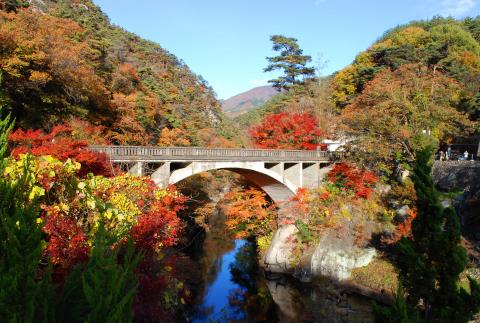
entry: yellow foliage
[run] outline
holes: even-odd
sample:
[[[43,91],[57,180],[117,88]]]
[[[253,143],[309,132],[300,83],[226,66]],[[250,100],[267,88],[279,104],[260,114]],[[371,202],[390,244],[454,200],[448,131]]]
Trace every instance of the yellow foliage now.
[[[431,37],[430,33],[423,28],[414,26],[410,26],[392,35],[391,38],[394,44],[398,46],[411,45],[417,47],[422,47],[426,44],[429,37]]]
[[[337,73],[334,78],[334,82],[335,86],[334,91],[332,97],[336,105],[340,105],[345,104],[348,102],[350,96],[355,94],[356,88],[354,81],[354,76],[357,72],[357,68],[353,65],[349,65],[344,69]]]

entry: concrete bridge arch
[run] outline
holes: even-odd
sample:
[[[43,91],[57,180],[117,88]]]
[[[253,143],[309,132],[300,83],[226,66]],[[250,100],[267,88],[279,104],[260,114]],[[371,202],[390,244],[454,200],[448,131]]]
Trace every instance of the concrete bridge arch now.
[[[243,176],[246,180],[254,184],[259,187],[269,195],[272,200],[278,204],[282,202],[287,201],[293,197],[297,191],[299,187],[286,178],[283,178],[282,174],[270,169],[264,167],[264,163],[252,162],[193,162],[186,167],[175,170],[171,173],[169,180],[169,184],[175,184],[194,175],[214,170],[227,170]],[[155,182],[155,176],[151,177]]]
[[[165,187],[170,184],[175,184],[193,175],[214,170],[228,170],[241,175],[265,191],[275,203],[287,202],[301,187],[312,188],[317,188],[328,170],[331,163],[338,157],[331,152],[319,151],[244,149],[203,148],[195,147],[149,147],[127,146],[94,146],[89,149],[107,154],[111,162],[122,165],[122,168],[132,174],[151,176],[152,180],[160,187]]]

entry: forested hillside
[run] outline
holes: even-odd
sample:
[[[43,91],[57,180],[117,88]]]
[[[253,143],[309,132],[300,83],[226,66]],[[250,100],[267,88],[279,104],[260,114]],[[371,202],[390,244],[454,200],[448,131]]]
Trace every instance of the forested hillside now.
[[[450,143],[457,137],[478,134],[478,120],[480,116],[480,18],[467,18],[463,20],[437,17],[431,20],[415,22],[393,28],[366,50],[360,53],[350,65],[326,78],[306,82],[303,88],[276,97],[259,108],[237,118],[238,124],[245,129],[259,122],[265,115],[287,111],[307,111],[314,114],[327,136],[355,138],[350,145],[364,148],[356,150],[356,157],[371,165],[378,164],[411,163],[415,158],[414,151],[423,145],[420,138],[424,131],[431,134],[435,144]],[[361,157],[359,151],[365,152]]]
[[[155,43],[148,41],[111,24],[103,12],[89,0],[74,1],[61,0],[57,1],[0,1],[0,55],[1,89],[5,106],[9,107],[19,126],[25,128],[42,128],[49,131],[55,124],[67,122],[79,128],[79,119],[105,128],[105,135],[112,143],[123,144],[201,145],[228,145],[226,140],[213,138],[231,136],[224,121],[220,106],[211,88],[203,78],[192,73],[185,63]]]
[[[469,113],[471,117],[478,118],[480,109],[479,93],[480,81],[478,77],[480,70],[480,18],[457,20],[450,18],[437,18],[427,21],[413,22],[407,25],[396,27],[386,33],[368,49],[357,56],[353,63],[336,74],[334,81],[335,87],[333,98],[337,106],[341,108],[351,103],[364,89],[367,82],[373,80],[377,74],[387,69],[396,70],[407,64],[419,64],[430,68],[437,73],[442,73],[458,82],[462,85],[459,93],[458,108]]]

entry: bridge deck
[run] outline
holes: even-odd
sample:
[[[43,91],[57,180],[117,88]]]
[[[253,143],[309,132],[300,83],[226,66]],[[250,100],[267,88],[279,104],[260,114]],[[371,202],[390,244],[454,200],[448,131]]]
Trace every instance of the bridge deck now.
[[[216,148],[190,147],[166,147],[144,146],[89,146],[90,150],[104,153],[108,155],[112,161],[117,162],[150,161],[150,162],[161,161],[252,161],[275,162],[330,162],[341,157],[341,154],[332,152],[315,150],[311,151],[303,150],[279,150],[257,149]]]

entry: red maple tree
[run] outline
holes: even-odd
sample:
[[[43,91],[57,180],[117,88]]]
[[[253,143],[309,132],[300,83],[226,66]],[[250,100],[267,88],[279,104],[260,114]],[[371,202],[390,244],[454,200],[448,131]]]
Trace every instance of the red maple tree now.
[[[82,165],[78,175],[83,176],[89,173],[97,175],[109,176],[113,175],[112,169],[108,162],[106,155],[88,150],[88,144],[86,140],[72,139],[72,127],[65,124],[54,126],[50,133],[45,133],[41,130],[26,130],[18,129],[9,135],[9,141],[12,146],[11,154],[16,158],[20,154],[29,153],[36,156],[50,155],[62,161],[64,161],[70,158],[78,162]]]
[[[310,113],[297,113],[281,112],[283,113],[273,114],[266,116],[261,124],[250,129],[249,133],[253,140],[256,147],[267,149],[290,149],[313,150],[319,147],[323,150],[326,148],[326,145],[320,143],[320,139],[325,133],[318,127],[316,119]]]
[[[350,190],[354,192],[356,197],[368,199],[373,190],[372,186],[379,180],[371,171],[360,169],[347,163],[338,163],[333,166],[332,170],[328,174],[328,179],[337,186],[341,188],[346,190]]]

